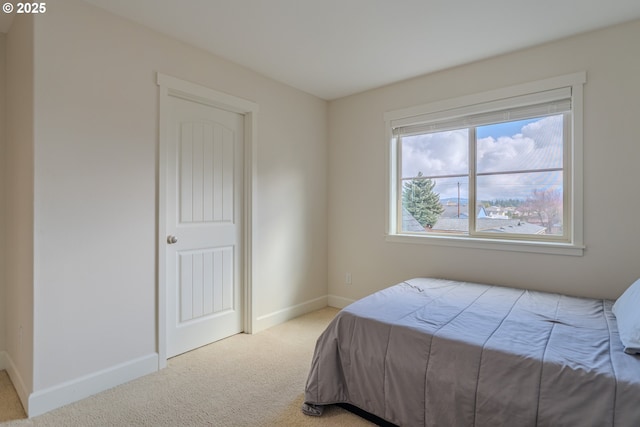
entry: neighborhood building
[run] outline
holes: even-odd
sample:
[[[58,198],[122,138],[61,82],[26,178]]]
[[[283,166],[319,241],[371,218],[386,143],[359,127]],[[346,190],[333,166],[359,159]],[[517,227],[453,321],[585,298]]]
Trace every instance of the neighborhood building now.
[[[536,234],[540,235],[546,233],[546,227],[539,225],[530,223],[520,219],[512,218],[507,214],[509,208],[479,206],[476,210],[476,230],[484,232],[526,234]],[[405,232],[430,232],[460,234],[467,234],[469,231],[469,224],[468,205],[464,204],[447,203],[443,205],[444,211],[435,225],[431,228],[425,228],[415,219],[407,209],[403,208],[402,213],[402,230]]]

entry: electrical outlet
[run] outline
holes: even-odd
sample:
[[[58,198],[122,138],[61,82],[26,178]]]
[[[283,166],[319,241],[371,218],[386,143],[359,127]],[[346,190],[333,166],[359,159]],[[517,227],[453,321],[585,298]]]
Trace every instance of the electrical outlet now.
[[[352,284],[352,276],[350,272],[347,272],[345,276],[345,284],[349,285]]]

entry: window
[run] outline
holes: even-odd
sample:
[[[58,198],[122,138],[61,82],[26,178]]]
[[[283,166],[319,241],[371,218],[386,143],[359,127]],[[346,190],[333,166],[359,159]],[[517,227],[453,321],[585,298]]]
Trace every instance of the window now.
[[[582,87],[586,80],[585,72],[392,112],[385,114],[390,140],[388,235],[391,240],[555,253],[582,255]]]

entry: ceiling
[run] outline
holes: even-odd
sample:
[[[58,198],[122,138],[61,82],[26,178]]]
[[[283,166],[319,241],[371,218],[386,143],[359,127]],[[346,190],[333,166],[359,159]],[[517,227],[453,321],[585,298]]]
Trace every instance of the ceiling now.
[[[330,100],[402,80],[615,24],[640,18],[640,0],[320,0],[83,0],[97,6],[215,54],[267,76],[324,99]],[[0,22],[0,31],[8,29],[5,15]],[[56,7],[54,1],[48,7]]]

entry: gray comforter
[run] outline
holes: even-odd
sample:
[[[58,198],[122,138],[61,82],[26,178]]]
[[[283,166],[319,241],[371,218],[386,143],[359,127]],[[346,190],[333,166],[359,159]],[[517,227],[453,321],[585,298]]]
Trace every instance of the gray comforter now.
[[[612,301],[581,298],[501,287],[436,279],[419,278],[398,284],[353,303],[341,311],[318,339],[305,391],[305,412],[312,412],[327,404],[348,403],[393,423],[404,426],[640,426],[640,356],[625,354],[618,335],[615,316],[611,313]]]

